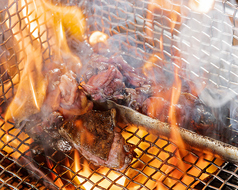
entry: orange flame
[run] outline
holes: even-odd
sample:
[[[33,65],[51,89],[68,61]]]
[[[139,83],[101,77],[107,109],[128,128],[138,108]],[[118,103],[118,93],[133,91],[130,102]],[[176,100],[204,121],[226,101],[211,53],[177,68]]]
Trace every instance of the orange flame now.
[[[207,167],[207,171],[213,173],[217,171],[217,167],[209,166],[210,163],[205,160],[210,160],[214,159],[214,155],[209,155],[206,153],[203,154],[203,151],[198,152],[199,158],[196,157],[189,154],[185,145],[180,135],[175,132],[178,130],[174,130],[178,127],[176,119],[176,105],[179,100],[181,92],[181,87],[182,83],[179,77],[179,72],[180,64],[176,63],[174,74],[174,82],[172,90],[165,91],[159,91],[151,98],[149,103],[147,106],[147,115],[157,118],[161,116],[159,115],[164,112],[164,104],[163,99],[168,100],[170,99],[170,108],[168,113],[168,117],[171,124],[171,136],[169,140],[175,144],[176,144],[177,148],[172,145],[167,147],[167,151],[175,153],[175,157],[173,157],[167,161],[168,155],[164,154],[157,155],[159,158],[167,163],[159,170],[163,172],[156,175],[157,179],[157,183],[151,186],[152,187],[156,186],[158,190],[161,189],[168,189],[168,187],[172,189],[186,189],[189,184],[191,187],[195,187],[199,182],[199,181],[194,182],[194,178],[188,175],[188,173],[194,176],[199,176],[200,181],[205,179],[210,175],[206,174],[201,174],[203,169]],[[162,69],[163,67],[161,54],[153,54],[150,58],[144,65],[142,69],[143,73],[147,76],[153,81],[156,86],[161,85],[155,81],[157,76],[156,70]],[[216,159],[217,165],[221,166],[225,162],[220,159]],[[193,164],[191,168],[191,164],[187,164],[182,160],[185,160]],[[160,49],[163,50],[163,44],[161,43]],[[177,183],[177,180],[182,181],[182,183]],[[160,166],[161,162],[156,165]],[[135,180],[140,179],[138,176]],[[133,144],[138,142],[136,140]]]
[[[179,20],[180,18],[178,17],[180,10],[180,6],[177,5],[172,2],[174,1],[166,0],[150,0],[148,4],[148,10],[146,18],[146,34],[147,34],[149,38],[148,40],[153,42],[154,44],[154,40],[153,40],[155,32],[153,31],[156,31],[154,24],[155,19],[154,14],[155,16],[156,12],[162,12],[164,16],[165,15],[170,19],[169,22],[170,32],[172,33],[174,28],[176,24]]]
[[[19,55],[20,59],[26,58],[19,66],[21,71],[23,69],[19,86],[17,93],[9,108],[5,118],[7,119],[22,119],[27,117],[26,113],[32,114],[38,112],[41,107],[45,97],[47,83],[42,72],[42,60],[44,57],[43,51],[49,54],[46,43],[40,43],[48,38],[44,32],[39,39],[39,34],[46,29],[46,25],[41,23],[47,23],[48,28],[53,28],[52,32],[53,36],[49,43],[54,45],[53,52],[57,55],[57,59],[61,60],[66,57],[75,63],[80,65],[80,60],[70,52],[67,42],[66,33],[79,40],[83,40],[85,29],[85,19],[81,10],[75,7],[65,7],[55,6],[45,1],[39,1],[33,0],[33,3],[29,3],[28,0],[21,0],[19,5],[23,8],[19,15],[23,18],[22,26],[26,26],[26,30],[20,30],[17,16],[12,18],[17,24],[13,29],[7,21],[8,28],[12,28],[14,36],[24,51]],[[141,159],[145,163],[153,164],[157,168],[164,165],[157,174],[153,170],[141,163],[136,163],[137,168],[141,170],[149,176],[153,174],[153,178],[157,179],[157,182],[151,182],[147,185],[152,189],[156,188],[162,190],[167,188],[164,184],[174,189],[186,189],[181,184],[177,184],[173,178],[182,178],[183,183],[190,185],[194,179],[186,174],[198,175],[201,180],[205,179],[208,175],[203,173],[200,177],[201,170],[206,169],[209,173],[213,173],[218,169],[214,166],[206,167],[210,164],[205,160],[212,160],[213,156],[204,155],[199,157],[198,162],[194,155],[186,155],[185,147],[181,138],[173,131],[173,127],[176,127],[176,115],[174,106],[178,102],[181,91],[181,82],[178,76],[178,67],[175,70],[175,82],[172,92],[167,92],[159,94],[159,96],[171,98],[171,107],[169,112],[169,116],[172,128],[171,140],[177,144],[179,148],[175,157],[168,160],[169,154],[162,151],[157,155],[158,150],[154,147],[149,148],[148,153],[159,156],[160,160],[156,159],[152,161],[153,156],[145,154]],[[74,151],[74,159],[73,172],[69,172],[69,176],[80,188],[89,189],[99,189],[83,178],[87,177],[102,188],[123,189],[117,186],[112,186],[111,180],[122,186],[127,185],[129,189],[138,189],[138,184],[133,183],[119,173],[108,168],[102,167],[95,171],[91,170],[87,161],[80,165],[80,157],[78,151]],[[162,9],[169,10],[170,18],[170,29],[172,33],[178,19],[179,7],[166,0],[151,0],[148,6],[147,23],[146,32],[151,39],[153,38],[153,16],[155,12]],[[14,151],[11,147],[18,148],[21,152],[25,152],[30,147],[22,145],[19,147],[19,141],[13,138],[12,134],[17,132],[17,130],[11,130],[7,126],[3,126],[5,130],[10,132],[3,137],[5,143],[10,145],[6,146],[0,140],[0,147],[9,153],[14,152],[13,157],[17,159],[21,154]],[[163,49],[163,38],[161,35],[160,40],[160,46],[161,54],[154,54],[143,67],[143,71],[145,75],[150,76],[156,81],[156,75],[154,71],[156,67],[160,68],[164,65],[155,64],[164,60]],[[89,39],[90,44],[105,43],[108,37],[107,35],[100,32],[94,32]],[[153,142],[154,137],[145,137],[148,133],[133,126],[129,126],[130,130],[136,132],[138,136],[147,140]],[[126,174],[138,182],[148,180],[145,176],[140,175],[136,172],[129,169]],[[52,173],[52,177],[56,184],[59,188],[68,189],[64,185],[62,180]],[[154,117],[158,108],[159,102],[155,99],[156,103],[151,103],[150,116]],[[196,160],[196,165],[189,169],[190,165],[189,166],[182,162],[182,158],[193,164]],[[174,152],[177,148],[171,144],[167,147],[166,151]],[[151,145],[146,142],[141,142],[139,147],[144,149]],[[31,143],[31,139],[27,140],[28,136],[22,133],[21,140]],[[130,143],[137,144],[141,141],[135,137],[130,139]],[[51,161],[47,160],[48,167],[57,173]],[[158,143],[158,147],[162,148],[166,143],[162,140]],[[16,7],[12,6],[9,10],[11,14],[15,13]],[[171,163],[184,172],[184,174],[170,166]],[[136,148],[136,153],[140,156],[145,153]],[[217,165],[221,166],[223,161],[217,159]],[[132,134],[124,134],[124,138],[129,138]],[[108,180],[99,174],[107,175]],[[9,0],[9,4],[13,4],[14,0]],[[66,159],[66,165],[69,166],[69,161]],[[28,12],[34,13],[28,16]]]
[[[83,13],[79,8],[73,7],[64,7],[54,6],[42,0],[38,1],[34,0],[19,0],[17,4],[14,0],[9,0],[9,12],[11,16],[11,19],[7,18],[10,15],[6,15],[6,23],[7,27],[10,28],[15,39],[21,50],[17,55],[19,65],[18,66],[21,76],[18,74],[14,76],[12,80],[13,84],[20,83],[14,86],[16,90],[14,98],[9,106],[5,115],[5,121],[15,120],[19,122],[24,119],[33,114],[39,112],[46,96],[48,82],[45,77],[44,68],[45,65],[52,64],[51,60],[47,59],[50,53],[48,42],[49,43],[53,53],[59,61],[63,58],[68,57],[69,60],[80,68],[80,60],[70,52],[66,39],[66,30],[72,36],[77,39],[82,40],[84,35],[86,22]],[[3,123],[1,134],[7,133],[1,139],[4,143],[0,142],[0,147],[4,147],[3,150],[7,151],[13,157],[17,159],[23,153],[29,149],[28,145],[22,144],[20,141],[24,141],[24,143],[31,143],[32,141],[29,136],[17,129],[12,129],[12,126],[7,123],[0,122]],[[4,85],[5,90],[10,88],[12,84],[8,84]],[[52,37],[48,40],[47,32]],[[16,10],[19,10],[19,14],[16,14]],[[19,151],[13,151],[14,148]],[[20,18],[22,22],[18,22]],[[4,145],[5,142],[8,145]]]
[[[175,106],[178,102],[180,97],[181,91],[181,80],[178,75],[178,67],[175,66],[175,72],[174,77],[175,75],[175,80],[174,85],[172,89],[171,102],[171,106],[169,112],[169,118],[171,125],[171,137],[172,141],[175,141],[179,148],[185,149],[185,146],[182,139],[180,135],[175,132],[177,131],[173,129],[178,127],[177,122],[176,115],[176,111]]]
[[[1,131],[0,132],[1,139],[0,144],[0,149],[7,152],[9,155],[15,159],[21,158],[20,157],[21,155],[26,154],[30,147],[29,146],[33,141],[33,140],[29,138],[29,136],[20,130],[18,129],[7,128],[6,126],[3,126]],[[2,127],[3,124],[3,121],[1,119],[0,123]],[[7,132],[4,132],[5,131]]]
[[[67,190],[65,189],[67,188],[63,187],[64,185],[61,179],[59,177],[54,183],[60,188],[63,190]],[[56,174],[57,172],[52,163],[48,158],[47,161],[47,162],[49,169],[53,170]],[[52,175],[53,180],[54,180],[58,177],[53,173],[51,173]]]
[[[51,64],[51,60],[45,58],[50,54],[47,42],[47,39],[52,49],[53,54],[57,62],[70,62],[72,66],[68,69],[78,70],[82,67],[79,58],[71,53],[66,40],[66,32],[74,38],[82,41],[85,30],[86,23],[85,18],[81,10],[76,7],[67,7],[55,6],[43,0],[38,1],[20,0],[19,4],[22,8],[18,16],[13,16],[12,19],[16,24],[16,26],[12,26],[8,18],[7,26],[12,29],[14,37],[18,42],[20,47],[23,51],[19,53],[19,60],[22,60],[19,66],[19,70],[22,71],[20,81],[14,98],[7,110],[5,118],[7,121],[12,119],[19,122],[31,115],[37,113],[41,108],[46,96],[48,82],[45,77],[44,66]],[[11,15],[15,15],[16,8],[15,5],[14,0],[10,0],[9,5],[13,4],[9,10]],[[47,32],[53,37],[48,40]],[[23,22],[18,22],[20,16]]]
[[[74,164],[75,162],[74,170],[76,174],[80,173],[81,176],[85,177],[89,177],[89,176],[91,173],[91,171],[88,164],[86,160],[84,162],[84,166],[82,170],[81,169],[80,164],[80,159],[79,154],[77,150],[75,150],[74,153]],[[80,178],[78,175],[76,176],[75,180],[76,184],[80,184],[86,181],[85,180],[84,178]],[[83,187],[87,189],[91,189],[92,185],[89,183],[85,183]],[[79,171],[81,170],[82,171],[81,172]]]
[[[89,178],[91,182],[96,183],[100,181],[100,183],[98,183],[99,186],[106,189],[110,187],[111,186],[111,182],[106,179],[104,179],[101,175],[97,174],[99,173],[103,175],[106,175],[110,169],[108,168],[102,167],[97,170],[97,172],[91,170],[87,161],[85,159],[83,165],[80,165],[80,158],[79,153],[76,149],[74,152],[74,165],[72,169],[74,171],[69,173],[69,177],[78,185],[78,187],[88,190],[92,189],[93,185],[93,184],[84,179],[86,178]],[[126,178],[121,176],[119,180],[120,173],[118,173],[115,171],[111,171],[108,177],[111,180],[116,181],[117,184],[124,185]],[[117,190],[122,189],[116,186],[113,189]],[[94,187],[95,190],[98,190],[102,188]],[[69,163],[65,163],[67,164],[68,167],[69,165]]]

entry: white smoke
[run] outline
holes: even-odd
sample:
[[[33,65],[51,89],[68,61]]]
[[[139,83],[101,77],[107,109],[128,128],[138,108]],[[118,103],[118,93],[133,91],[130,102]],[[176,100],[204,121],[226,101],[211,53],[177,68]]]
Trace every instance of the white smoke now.
[[[181,51],[182,63],[186,70],[186,77],[190,78],[195,84],[200,98],[203,102],[211,107],[221,107],[233,98],[238,94],[238,60],[235,54],[236,48],[232,46],[233,38],[233,26],[228,16],[218,9],[215,8],[206,14],[194,13],[190,13],[181,26],[179,38],[180,39],[179,46]]]

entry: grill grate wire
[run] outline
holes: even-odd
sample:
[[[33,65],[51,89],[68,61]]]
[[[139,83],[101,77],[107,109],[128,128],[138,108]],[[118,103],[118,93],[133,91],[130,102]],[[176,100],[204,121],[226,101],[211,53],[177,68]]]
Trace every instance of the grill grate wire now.
[[[88,163],[91,173],[86,177],[81,174],[85,166],[85,161],[80,155],[80,169],[76,173],[74,170],[75,165],[74,153],[66,154],[50,148],[43,154],[37,155],[33,155],[30,149],[26,151],[22,151],[21,146],[31,147],[30,138],[28,137],[23,140],[21,136],[24,132],[15,129],[13,123],[9,123],[11,127],[5,130],[4,114],[8,105],[12,98],[17,87],[23,66],[24,56],[24,50],[18,47],[19,42],[13,37],[18,34],[12,32],[12,28],[20,26],[13,22],[12,18],[18,16],[21,23],[23,19],[19,15],[21,11],[16,8],[16,12],[13,16],[9,11],[9,7],[19,5],[17,0],[10,5],[4,0],[0,10],[0,78],[1,92],[0,103],[1,107],[0,150],[0,189],[52,189],[57,188],[56,184],[62,183],[61,189],[67,188],[72,189],[78,188],[83,190],[85,185],[90,185],[92,189],[104,189],[103,184],[107,183],[107,189],[128,189],[132,188],[141,189],[151,189],[150,185],[154,183],[154,189],[156,189],[155,184],[166,189],[172,189],[179,185],[184,189],[204,189],[208,190],[212,189],[238,189],[238,166],[229,162],[223,161],[218,156],[210,156],[203,152],[196,150],[185,150],[181,158],[179,155],[179,148],[167,138],[162,136],[156,136],[135,127],[129,126],[122,129],[122,134],[128,143],[135,143],[137,156],[128,167],[122,172],[107,168],[103,170]],[[168,64],[168,71],[172,70],[171,60],[178,60],[181,58],[174,53],[180,49],[176,46],[179,34],[178,25],[185,25],[180,21],[173,21],[169,20],[166,10],[153,13],[153,25],[148,25],[148,21],[145,19],[148,13],[149,1],[137,0],[139,1],[131,0],[127,1],[123,0],[112,1],[108,0],[71,1],[67,0],[63,1],[55,0],[54,3],[62,3],[68,5],[76,5],[86,7],[86,13],[88,20],[87,34],[90,35],[92,31],[99,30],[116,37],[113,42],[127,60],[134,60],[135,67],[146,61],[154,53],[162,54],[165,58],[163,62]],[[235,44],[238,38],[237,33],[237,10],[236,5],[228,1],[219,1],[215,1],[224,8],[221,9],[230,16],[233,32],[233,44]],[[47,34],[47,39],[51,38],[47,30],[38,32],[38,37],[34,40],[39,40],[40,44],[45,44],[46,48],[44,61],[51,60],[51,45],[49,41],[42,41],[42,36]],[[238,66],[234,63],[229,65],[229,69],[221,69],[223,62],[214,73],[210,73],[211,76],[217,76],[224,80],[227,73],[235,72]],[[188,9],[185,1],[171,1],[174,6],[179,6]],[[181,167],[174,161],[175,157],[186,165],[186,171],[181,170]],[[217,84],[220,88],[225,88],[236,94],[236,92],[224,86],[224,81]],[[237,132],[232,128],[232,133],[234,133],[233,144],[237,143]],[[148,27],[153,29],[153,35],[149,36],[145,34]],[[160,38],[162,34],[164,50],[159,49]],[[6,134],[12,137],[11,142],[6,143],[3,139],[6,138]],[[169,31],[171,22],[176,25],[171,35]],[[191,181],[188,184],[183,181],[186,175]],[[231,78],[227,82],[235,85],[236,81]],[[15,147],[10,144],[14,141],[17,141],[19,146]],[[17,159],[13,158],[17,151],[21,156]],[[200,160],[207,162],[205,167],[200,165]],[[25,1],[25,8],[34,1]],[[176,12],[177,17],[184,17],[180,13]],[[76,182],[79,177],[81,180],[80,184]],[[176,65],[176,61],[172,61],[172,65]],[[173,176],[173,172],[181,174]],[[8,22],[11,27],[6,27]],[[99,11],[98,6],[103,7]],[[188,73],[194,73],[190,69]],[[194,175],[194,170],[196,170],[196,175]],[[123,185],[120,184],[123,179]],[[169,172],[165,171],[170,168]]]

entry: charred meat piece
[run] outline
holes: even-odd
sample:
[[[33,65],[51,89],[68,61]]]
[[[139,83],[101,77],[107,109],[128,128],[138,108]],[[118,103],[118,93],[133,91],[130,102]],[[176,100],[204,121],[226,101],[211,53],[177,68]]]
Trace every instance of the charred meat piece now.
[[[217,119],[210,108],[205,105],[197,98],[191,94],[187,93],[182,93],[177,104],[175,106],[175,111],[176,119],[178,126],[192,130],[198,133],[203,135],[207,135],[212,132],[219,121]],[[142,111],[145,114],[151,117],[156,118],[161,121],[165,122],[169,122],[169,113],[171,102],[163,97],[158,96],[156,97],[151,97],[145,100],[143,104]]]
[[[121,170],[125,168],[132,161],[133,153],[131,145],[126,144],[121,134],[115,130],[115,120],[116,110],[112,108],[111,110],[102,112],[93,110],[83,115],[75,117],[75,118],[65,123],[60,129],[60,134],[72,144],[76,149],[80,151],[83,156],[88,160],[98,166],[104,166]]]
[[[116,131],[115,124],[116,109],[112,109],[108,111],[98,111],[92,110],[83,115],[78,116],[65,120],[59,112],[53,112],[42,121],[42,114],[37,114],[33,115],[21,123],[24,130],[30,137],[34,139],[34,143],[31,147],[34,154],[38,154],[49,148],[55,148],[66,153],[70,151],[74,148],[78,150],[87,160],[93,163],[97,166],[104,166],[121,170],[128,166],[132,160],[134,154],[132,145],[127,144],[120,133]]]
[[[55,111],[58,110],[65,116],[69,117],[70,116],[83,114],[84,113],[91,109],[92,109],[92,102],[88,101],[86,96],[83,91],[83,90],[78,88],[78,84],[76,80],[76,76],[72,71],[68,71],[64,73],[58,69],[55,69],[48,72],[48,80],[49,82],[47,91],[47,95],[43,105],[41,109],[41,112],[46,114],[46,116]]]
[[[101,55],[93,54],[83,74],[86,84],[83,84],[82,87],[89,96],[95,101],[99,101],[112,100],[116,102],[132,108],[133,109],[137,110],[141,109],[142,103],[148,96],[148,93],[152,93],[150,91],[139,93],[140,89],[146,89],[150,88],[149,82],[144,75],[134,68],[127,63],[121,56],[117,56],[108,58]]]
[[[38,154],[39,154],[45,150],[53,147],[64,152],[68,152],[72,150],[73,148],[71,144],[63,138],[62,137],[59,133],[59,127],[63,125],[64,121],[64,119],[62,115],[58,112],[53,112],[44,118],[42,115],[41,113],[32,115],[26,120],[22,121],[20,125],[24,131],[25,132],[33,139],[34,139],[34,143],[31,146],[33,153]]]
[[[84,90],[91,96],[93,100],[101,100],[113,97],[114,96],[117,94],[122,93],[122,89],[126,86],[125,85],[123,81],[123,77],[116,67],[112,65],[108,65],[107,69],[100,72],[95,75],[94,75],[88,80],[87,84],[83,85]]]

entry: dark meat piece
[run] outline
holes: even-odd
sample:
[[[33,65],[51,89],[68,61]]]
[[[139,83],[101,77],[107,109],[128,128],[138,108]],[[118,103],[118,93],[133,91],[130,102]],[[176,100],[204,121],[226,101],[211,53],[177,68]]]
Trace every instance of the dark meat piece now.
[[[88,101],[86,96],[83,91],[83,90],[78,88],[78,84],[76,80],[76,76],[73,72],[69,71],[65,72],[64,74],[58,69],[53,69],[55,70],[51,70],[48,74],[48,78],[49,84],[48,86],[46,99],[41,109],[42,113],[45,113],[45,117],[46,116],[52,112],[58,110],[66,117],[83,114],[87,112],[88,110],[92,109],[92,102]]]
[[[85,91],[89,94],[90,94],[94,101],[95,100],[99,100],[106,99],[110,97],[112,97],[120,93],[125,86],[124,81],[123,83],[123,78],[121,74],[116,67],[112,65],[108,65],[107,69],[102,71],[97,74],[92,76],[85,85],[82,86]]]
[[[116,109],[103,112],[92,110],[83,115],[77,116],[73,118],[66,120],[63,117],[59,112],[54,112],[52,113],[42,121],[42,115],[38,114],[33,115],[21,123],[24,130],[30,137],[34,139],[34,143],[31,147],[34,154],[38,154],[47,149],[48,148],[55,148],[64,152],[68,152],[75,148],[88,160],[98,166],[104,166],[121,170],[125,169],[132,160],[133,154],[133,147],[130,145],[125,143],[125,141],[120,133],[115,130],[115,123]]]
[[[127,87],[132,87],[130,86],[137,87],[141,87],[142,85],[149,84],[150,82],[143,74],[138,71],[133,67],[128,64],[122,57],[123,56],[114,56],[116,57],[111,57],[108,62],[116,66],[125,78],[125,81],[127,85]]]
[[[151,86],[149,85],[144,85],[143,87],[139,87],[135,89],[131,88],[126,88],[125,91],[125,101],[124,105],[125,105],[135,110],[140,111],[140,110],[142,106],[144,101],[148,98],[151,93]]]
[[[203,135],[207,135],[213,132],[215,125],[219,122],[213,114],[211,109],[205,105],[198,99],[192,95],[188,93],[182,93],[180,96],[178,103],[175,106],[175,112],[177,124],[178,126],[192,130]],[[171,104],[171,102],[167,100],[162,97],[151,97],[149,98],[143,103],[142,112],[147,115],[151,117],[156,118],[161,121],[165,122],[169,122],[169,112]]]
[[[121,170],[125,168],[131,161],[133,156],[130,145],[126,144],[121,134],[115,131],[115,116],[116,112],[115,109],[103,112],[93,110],[83,115],[75,117],[74,119],[67,122],[60,128],[60,134],[68,140],[76,149],[80,151],[85,158],[93,163],[98,166],[104,166]]]
[[[32,145],[32,149],[33,153],[41,153],[44,149],[45,148],[46,149],[50,147],[54,147],[64,152],[68,152],[72,149],[72,145],[67,141],[63,138],[61,136],[59,133],[59,127],[63,125],[64,121],[64,119],[62,115],[58,112],[52,112],[48,117],[44,117],[41,113],[30,116],[28,119],[21,122],[20,125],[27,134],[33,139],[34,139],[34,143]],[[42,118],[44,118],[43,120],[42,122]]]
[[[89,96],[95,101],[100,100],[100,101],[109,99],[130,107],[137,110],[141,109],[142,103],[148,96],[151,91],[147,90],[143,90],[150,88],[149,82],[144,75],[128,64],[121,56],[117,56],[109,58],[99,55],[93,54],[91,59],[83,75],[86,83],[81,86]]]

